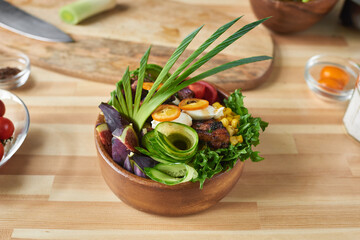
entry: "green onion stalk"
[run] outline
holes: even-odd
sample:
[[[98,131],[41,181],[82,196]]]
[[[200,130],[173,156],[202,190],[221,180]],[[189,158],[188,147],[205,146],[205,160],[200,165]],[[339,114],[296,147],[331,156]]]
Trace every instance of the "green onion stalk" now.
[[[258,56],[245,58],[223,64],[189,78],[189,76],[219,53],[254,28],[268,19],[268,17],[245,25],[205,54],[197,60],[195,59],[202,53],[216,40],[235,23],[242,17],[239,17],[220,27],[206,40],[171,74],[169,72],[173,66],[202,28],[203,26],[196,29],[185,38],[176,49],[160,72],[151,88],[140,106],[142,89],[149,56],[151,49],[151,45],[147,50],[141,59],[138,74],[138,81],[135,96],[132,96],[129,67],[127,68],[122,78],[116,85],[116,90],[111,93],[111,97],[110,104],[122,114],[128,117],[134,124],[135,129],[139,131],[154,110],[174,94],[180,90],[198,81],[213,75],[231,68],[250,63],[271,59],[269,56]],[[160,84],[164,84],[160,88]]]

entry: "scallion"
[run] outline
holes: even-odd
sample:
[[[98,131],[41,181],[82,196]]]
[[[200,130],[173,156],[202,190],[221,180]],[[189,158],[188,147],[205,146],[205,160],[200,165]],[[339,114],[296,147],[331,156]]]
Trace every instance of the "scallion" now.
[[[269,18],[262,19],[244,26],[211,50],[190,66],[191,63],[240,18],[237,18],[221,27],[216,31],[197,49],[170,75],[169,71],[201,29],[203,26],[199,27],[185,38],[176,49],[157,77],[152,87],[140,106],[140,98],[145,75],[145,71],[147,67],[147,62],[150,52],[150,47],[140,61],[140,67],[138,71],[138,81],[134,100],[131,95],[131,85],[129,82],[129,70],[127,69],[126,73],[121,81],[117,85],[117,90],[111,94],[117,97],[112,96],[111,103],[119,112],[131,119],[135,127],[139,132],[153,111],[170,97],[178,91],[191,84],[222,71],[244,64],[271,59],[271,57],[265,56],[259,56],[246,58],[234,61],[221,65],[197,75],[185,81],[184,80],[191,74],[227,47],[258,25]],[[164,84],[158,89],[161,83]]]
[[[80,0],[73,3],[67,5],[61,8],[59,14],[60,14],[60,18],[65,22],[71,24],[77,24],[83,20],[99,13],[114,8],[116,4],[116,0]]]

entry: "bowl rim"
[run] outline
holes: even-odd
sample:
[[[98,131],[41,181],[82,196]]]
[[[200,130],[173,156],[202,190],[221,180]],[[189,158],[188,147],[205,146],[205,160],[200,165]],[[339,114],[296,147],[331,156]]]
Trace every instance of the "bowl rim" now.
[[[17,52],[17,53],[9,55],[8,57],[2,58],[7,60],[14,59],[18,61],[19,60],[23,60],[24,62],[25,67],[18,73],[15,75],[11,77],[5,78],[0,80],[0,85],[1,83],[5,83],[8,81],[13,79],[17,79],[24,75],[25,74],[30,71],[30,61],[29,57],[25,54],[21,52]]]
[[[326,97],[326,99],[338,101],[346,101],[350,99],[354,90],[353,88],[347,90],[343,90],[331,89],[325,86],[321,86],[311,74],[310,69],[316,64],[319,59],[324,58],[330,58],[337,59],[341,61],[345,62],[355,69],[357,70],[357,75],[360,76],[360,66],[354,61],[350,58],[342,57],[334,55],[324,54],[319,54],[313,56],[307,60],[305,67],[304,76],[306,82],[311,90],[318,95],[320,95],[319,92],[323,92],[326,96],[321,95],[322,97]],[[330,61],[325,62],[330,65],[334,65],[336,66],[341,65]],[[350,73],[345,69],[349,75]]]
[[[196,186],[200,189],[199,182],[187,182],[174,185],[168,185],[154,181],[155,180],[140,177],[126,170],[117,164],[107,152],[104,147],[100,140],[99,134],[97,133],[96,128],[94,128],[95,144],[99,154],[100,154],[102,159],[117,173],[121,175],[125,178],[140,185],[145,185],[152,188],[160,188],[164,189],[177,191],[177,190],[193,188]],[[204,183],[204,187],[208,183],[227,174],[232,169],[226,170],[219,173],[215,175],[211,178],[206,180]],[[214,84],[210,83],[216,88],[219,94],[223,97],[229,97],[229,92],[218,86]],[[103,116],[99,113],[94,127],[103,121]],[[244,164],[244,162],[238,160],[235,164]]]
[[[1,167],[7,163],[20,147],[23,143],[28,133],[30,125],[30,115],[27,107],[23,101],[23,100],[19,98],[16,94],[14,94],[9,91],[2,89],[0,89],[0,95],[1,97],[4,93],[5,97],[7,95],[11,97],[9,98],[13,98],[17,100],[24,109],[25,111],[25,116],[26,120],[25,121],[26,123],[24,127],[25,130],[23,135],[18,139],[18,143],[15,148],[13,146],[10,150],[6,155],[5,154],[1,160],[0,158],[0,167]]]

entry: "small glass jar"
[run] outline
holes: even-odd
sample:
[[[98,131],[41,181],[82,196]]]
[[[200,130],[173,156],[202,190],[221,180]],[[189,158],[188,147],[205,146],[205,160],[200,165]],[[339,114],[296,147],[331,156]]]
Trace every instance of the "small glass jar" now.
[[[17,74],[4,78],[0,78],[0,89],[14,89],[19,87],[25,84],[29,77],[30,73],[30,61],[28,57],[24,54],[20,52],[2,52],[1,50],[0,55],[0,69],[7,68],[14,68],[18,69],[19,72]]]
[[[348,101],[351,97],[354,91],[354,87],[360,70],[359,66],[355,62],[348,58],[346,58],[324,54],[316,55],[310,58],[306,63],[304,76],[307,84],[311,91],[312,91],[318,96],[325,100],[336,101],[340,102],[343,101]],[[349,81],[342,90],[335,89],[331,89],[320,84],[318,81],[320,79],[322,70],[325,66],[329,66],[336,67],[341,69],[347,73],[349,77]]]
[[[358,79],[351,99],[349,103],[348,107],[345,113],[343,120],[344,125],[349,135],[350,135],[360,142],[360,72],[358,75]]]

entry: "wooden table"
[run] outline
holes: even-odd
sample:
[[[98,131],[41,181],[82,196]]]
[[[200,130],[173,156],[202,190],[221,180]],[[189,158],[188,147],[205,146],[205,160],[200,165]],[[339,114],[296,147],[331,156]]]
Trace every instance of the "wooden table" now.
[[[31,127],[27,138],[20,150],[0,171],[0,239],[183,239],[187,238],[204,239],[307,239],[342,239],[360,239],[360,144],[346,134],[342,122],[347,103],[331,103],[320,100],[308,89],[303,76],[306,60],[315,54],[326,53],[360,59],[360,32],[341,27],[338,22],[339,5],[330,15],[306,32],[289,36],[273,35],[276,46],[274,70],[267,82],[254,90],[246,91],[245,104],[255,116],[260,116],[271,124],[262,137],[258,149],[266,159],[259,163],[246,162],[244,174],[231,193],[213,208],[196,215],[174,218],[161,217],[137,211],[118,200],[109,189],[102,178],[97,162],[93,136],[93,130],[99,102],[107,99],[114,86],[65,76],[33,66],[31,76],[27,84],[13,92],[20,96],[28,106],[31,117]],[[224,11],[236,17],[239,13],[252,14],[247,1],[232,0],[222,1],[180,0],[193,4],[201,4]]]

